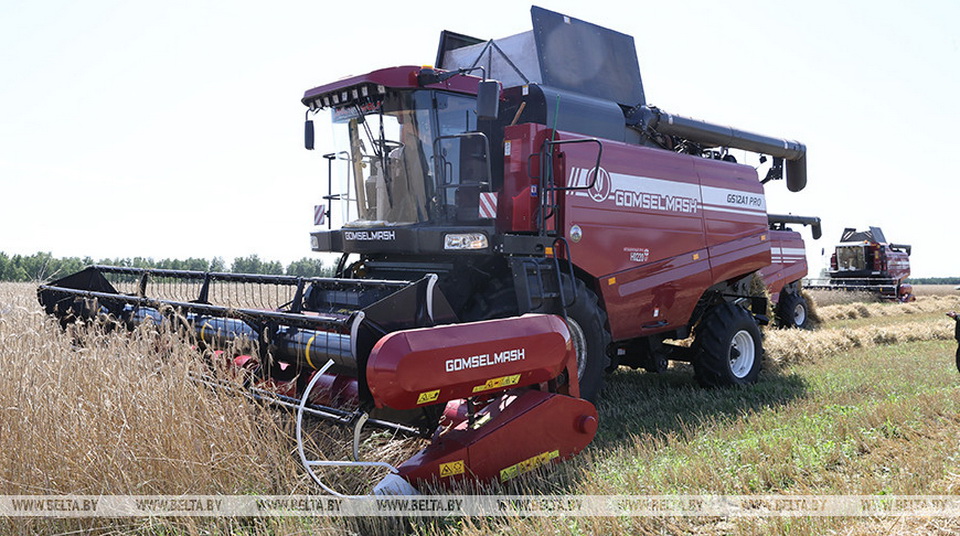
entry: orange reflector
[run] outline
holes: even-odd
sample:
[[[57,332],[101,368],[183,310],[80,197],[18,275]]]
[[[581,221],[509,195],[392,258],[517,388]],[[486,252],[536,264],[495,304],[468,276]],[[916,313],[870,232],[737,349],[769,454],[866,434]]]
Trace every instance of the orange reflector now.
[[[553,248],[551,247],[546,247],[545,250],[545,255],[549,256],[552,255],[553,255]]]
[[[700,256],[699,253],[694,253],[692,257],[694,261],[695,260],[699,260]]]
[[[612,285],[616,284],[616,277],[612,277],[608,279],[608,285]]]
[[[761,235],[760,239],[762,240],[760,241],[765,241],[767,239],[767,235]]]

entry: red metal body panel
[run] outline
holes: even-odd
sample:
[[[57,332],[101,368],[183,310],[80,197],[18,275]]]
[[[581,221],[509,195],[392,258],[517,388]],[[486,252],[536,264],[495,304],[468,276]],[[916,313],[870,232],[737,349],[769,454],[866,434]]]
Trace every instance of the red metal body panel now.
[[[530,177],[531,170],[535,175],[539,167],[537,154],[549,131],[534,124],[522,124],[506,127],[504,131],[504,183],[499,198],[498,205],[497,228],[498,232],[536,232],[536,212],[540,200],[538,196],[539,179]]]
[[[343,79],[305,91],[302,101],[305,105],[317,97],[340,89],[344,89],[366,84],[372,84],[381,85],[387,88],[406,89],[415,89],[420,87],[417,80],[417,75],[423,67],[415,66],[400,66],[377,70],[369,73]],[[476,95],[480,78],[472,75],[458,75],[438,84],[423,86],[432,89],[443,89],[467,94]]]
[[[909,255],[901,251],[896,251],[887,246],[883,246],[886,259],[887,268],[887,272],[891,278],[901,282],[910,276],[910,272]]]
[[[769,232],[771,253],[771,264],[761,269],[760,274],[774,304],[778,303],[780,293],[785,285],[799,280],[806,276],[808,272],[804,241],[798,232],[787,230],[775,230]]]
[[[562,233],[569,241],[574,264],[594,277],[605,304],[613,337],[617,341],[686,326],[702,293],[713,284],[747,274],[770,263],[765,198],[753,167],[604,140],[602,164],[598,178],[592,177],[598,149],[592,144],[564,144],[555,175],[568,187],[593,187],[568,191],[561,197]],[[571,140],[582,136],[561,132],[556,139]],[[541,126],[529,126],[534,129],[548,130]],[[575,225],[579,233],[571,233]]]
[[[503,482],[550,462],[565,459],[579,452],[591,442],[597,429],[597,412],[594,406],[583,399],[533,390],[524,390],[505,395],[479,412],[475,422],[487,424],[471,427],[469,421],[462,421],[454,428],[438,436],[433,443],[406,461],[398,468],[400,475],[416,486],[426,483],[434,483],[445,486],[466,479],[490,480],[496,478]]]
[[[377,406],[403,409],[501,391],[505,389],[546,382],[555,378],[576,358],[566,323],[558,316],[529,314],[519,317],[400,331],[389,334],[379,341],[371,352],[367,366],[367,383]]]
[[[359,406],[359,392],[357,379],[348,376],[323,373],[311,393],[310,402],[318,405],[342,408],[355,407]],[[307,379],[307,384],[317,372],[313,371]]]

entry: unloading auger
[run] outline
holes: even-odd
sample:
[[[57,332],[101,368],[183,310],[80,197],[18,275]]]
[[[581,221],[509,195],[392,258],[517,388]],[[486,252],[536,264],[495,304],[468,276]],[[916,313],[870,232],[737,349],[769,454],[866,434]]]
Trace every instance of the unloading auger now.
[[[77,320],[102,320],[134,329],[140,324],[169,322],[188,331],[207,355],[229,358],[228,364],[254,371],[253,379],[243,386],[202,379],[206,383],[244,391],[252,396],[296,409],[298,450],[307,472],[328,493],[341,494],[323,481],[316,467],[380,466],[391,472],[374,490],[378,493],[412,493],[428,484],[444,487],[461,480],[505,481],[541,465],[573,455],[589,445],[597,429],[596,407],[579,397],[576,354],[566,322],[556,315],[534,314],[460,324],[437,286],[434,274],[413,282],[280,276],[94,266],[38,288],[38,298],[47,313],[56,316],[64,325]],[[308,461],[302,442],[302,416],[306,414],[354,428],[353,461]],[[432,439],[428,446],[395,468],[383,462],[358,460],[358,439],[362,426],[374,426]]]

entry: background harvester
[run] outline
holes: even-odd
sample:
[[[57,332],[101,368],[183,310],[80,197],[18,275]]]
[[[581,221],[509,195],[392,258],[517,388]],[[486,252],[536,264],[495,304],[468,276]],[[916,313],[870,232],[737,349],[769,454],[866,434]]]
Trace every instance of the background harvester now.
[[[915,301],[915,297],[912,292],[912,285],[905,283],[910,274],[910,264],[909,259],[912,249],[911,245],[888,243],[880,227],[870,227],[865,231],[858,231],[854,228],[845,228],[839,243],[831,256],[830,267],[827,279],[821,278],[810,281],[809,287],[828,290],[862,291],[874,293],[883,299],[905,302]]]
[[[432,444],[396,469],[406,483],[498,478],[503,482],[532,467],[571,455],[587,446],[597,427],[593,401],[600,395],[604,373],[622,364],[661,372],[670,360],[692,362],[698,382],[708,387],[755,383],[763,356],[759,325],[765,323],[766,299],[750,285],[771,262],[772,237],[763,184],[784,177],[791,192],[806,186],[804,144],[669,114],[646,103],[632,37],[534,6],[531,32],[491,41],[443,31],[435,67],[394,66],[309,89],[302,99],[309,115],[328,113],[339,145],[323,155],[328,172],[327,229],[311,233],[313,251],[341,253],[335,277],[327,279],[269,278],[245,275],[156,272],[97,267],[41,287],[40,298],[47,311],[62,318],[109,316],[130,324],[163,317],[187,325],[203,346],[228,346],[240,338],[253,340],[253,350],[234,361],[239,365],[253,364],[259,373],[255,392],[355,427],[368,423],[414,433],[436,431]],[[238,304],[213,289],[233,285],[278,297],[268,303]],[[773,160],[762,181],[753,167],[736,163],[730,147],[760,153]],[[164,283],[192,284],[195,292],[183,297],[165,292]],[[314,148],[313,121],[307,120],[305,144]],[[694,335],[691,348],[668,344]],[[310,474],[320,463],[304,459]]]

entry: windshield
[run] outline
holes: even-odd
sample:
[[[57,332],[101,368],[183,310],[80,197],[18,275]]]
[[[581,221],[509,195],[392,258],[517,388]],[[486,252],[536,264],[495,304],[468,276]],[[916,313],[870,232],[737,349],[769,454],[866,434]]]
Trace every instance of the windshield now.
[[[336,144],[342,217],[346,227],[424,222],[450,212],[447,207],[456,205],[461,163],[459,138],[446,138],[476,129],[474,98],[425,90],[388,92],[382,99],[364,104],[352,104],[333,108],[334,140]]]

